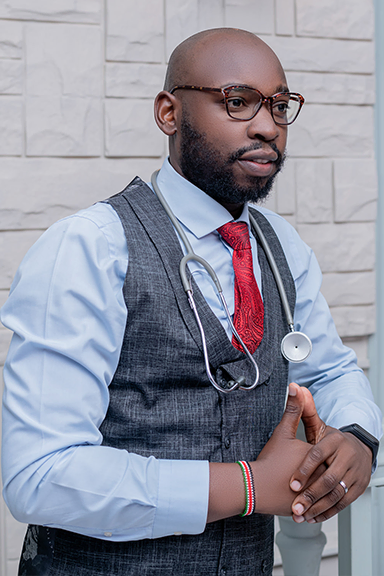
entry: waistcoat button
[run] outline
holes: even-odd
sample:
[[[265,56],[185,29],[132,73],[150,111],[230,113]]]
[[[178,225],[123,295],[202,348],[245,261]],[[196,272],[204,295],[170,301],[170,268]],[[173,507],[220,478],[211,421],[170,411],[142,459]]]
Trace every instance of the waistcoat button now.
[[[227,572],[227,571],[226,567],[222,567],[224,568],[221,568],[220,572],[220,576],[226,576]]]
[[[268,563],[265,559],[262,562],[261,569],[263,574],[264,573],[267,571]]]
[[[231,441],[229,436],[227,436],[224,441],[225,448],[229,449],[231,442]]]

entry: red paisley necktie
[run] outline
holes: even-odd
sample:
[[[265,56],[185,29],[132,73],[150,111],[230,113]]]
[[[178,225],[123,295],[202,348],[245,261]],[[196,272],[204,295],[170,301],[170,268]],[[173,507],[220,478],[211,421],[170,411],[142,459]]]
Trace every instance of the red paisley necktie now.
[[[242,222],[230,222],[217,229],[222,237],[233,249],[233,256],[232,258],[235,275],[235,300],[234,325],[240,336],[251,353],[255,351],[261,342],[263,335],[264,313],[264,308],[261,296],[254,276],[251,247],[247,223]],[[233,335],[232,340],[233,345],[237,350],[244,351]]]

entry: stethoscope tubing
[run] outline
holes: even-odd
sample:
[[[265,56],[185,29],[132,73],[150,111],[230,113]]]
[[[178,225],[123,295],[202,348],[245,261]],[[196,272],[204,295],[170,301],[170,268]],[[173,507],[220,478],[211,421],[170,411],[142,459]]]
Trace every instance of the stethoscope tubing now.
[[[284,285],[278,268],[275,259],[263,233],[259,225],[251,213],[249,213],[250,221],[265,252],[277,286],[284,311],[290,332],[285,335],[281,343],[281,354],[290,362],[295,363],[299,363],[305,360],[312,353],[312,342],[308,336],[302,332],[295,330],[293,318]]]
[[[292,315],[287,296],[283,282],[278,268],[276,262],[269,245],[259,225],[252,214],[250,212],[249,215],[250,221],[252,226],[256,232],[259,240],[264,250],[276,282],[282,304],[288,325],[292,332],[294,329],[294,324]]]
[[[256,362],[235,328],[218,278],[214,270],[207,261],[195,253],[184,231],[161,192],[157,183],[157,175],[159,171],[152,173],[151,182],[154,190],[158,198],[185,246],[187,253],[181,260],[179,267],[180,277],[190,305],[196,319],[201,335],[205,366],[208,378],[212,385],[220,392],[227,393],[238,388],[242,390],[252,390],[258,385],[259,377],[259,370]],[[240,344],[255,370],[255,378],[253,383],[249,386],[244,385],[245,378],[241,377],[235,381],[229,381],[227,389],[219,385],[214,379],[211,372],[204,328],[197,310],[191,283],[187,273],[187,263],[192,260],[200,263],[210,276],[216,287],[221,302],[225,312],[232,332]],[[306,359],[312,351],[312,345],[310,339],[303,333],[295,331],[292,314],[282,279],[272,252],[262,231],[255,219],[250,212],[250,221],[265,252],[277,286],[290,332],[283,339],[281,345],[281,352],[288,361],[295,362],[300,362]],[[304,352],[300,351],[303,346]]]
[[[206,372],[209,380],[216,390],[224,393],[228,393],[238,388],[242,390],[252,390],[258,385],[259,377],[259,370],[257,364],[248,349],[243,342],[234,326],[224,297],[222,288],[216,273],[207,261],[195,253],[185,233],[162,194],[156,182],[158,171],[152,173],[151,183],[158,198],[185,246],[187,253],[181,260],[179,267],[180,275],[183,286],[188,298],[189,303],[196,319],[201,335]],[[194,260],[201,264],[210,276],[216,287],[219,297],[224,309],[231,328],[232,332],[242,346],[245,353],[252,364],[255,371],[255,377],[253,383],[248,386],[244,385],[244,376],[235,381],[229,381],[227,389],[219,385],[213,378],[210,368],[205,332],[194,300],[191,282],[188,278],[187,273],[187,265],[190,260]]]

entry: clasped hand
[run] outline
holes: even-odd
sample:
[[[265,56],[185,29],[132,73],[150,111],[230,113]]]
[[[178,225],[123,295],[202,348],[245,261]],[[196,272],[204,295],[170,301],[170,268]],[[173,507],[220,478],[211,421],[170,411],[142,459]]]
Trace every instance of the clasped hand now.
[[[301,388],[304,398],[304,405],[302,417],[305,429],[307,441],[312,446],[291,478],[290,486],[293,491],[299,492],[292,505],[293,519],[299,523],[305,520],[310,523],[319,522],[329,519],[357,499],[365,490],[370,482],[372,463],[372,453],[370,448],[350,433],[344,433],[332,427],[326,425],[318,416],[311,393],[305,388]],[[322,472],[315,480],[313,475],[325,466]]]
[[[253,465],[253,471],[255,478],[257,512],[282,515],[293,515],[293,519],[299,523],[305,521],[311,523],[323,521],[332,517],[350,504],[363,493],[370,481],[372,461],[372,454],[369,448],[354,436],[326,425],[318,416],[311,393],[307,389],[290,383],[288,402],[282,420]],[[304,421],[307,443],[296,438],[296,433],[300,418]],[[347,491],[340,482],[345,484]]]

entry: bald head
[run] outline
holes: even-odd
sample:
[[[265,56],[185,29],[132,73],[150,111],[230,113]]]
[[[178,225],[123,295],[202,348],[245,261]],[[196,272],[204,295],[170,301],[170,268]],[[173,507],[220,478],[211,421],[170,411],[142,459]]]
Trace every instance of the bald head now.
[[[287,136],[287,126],[275,122],[269,99],[288,90],[285,74],[275,53],[258,37],[247,31],[230,28],[221,28],[203,31],[188,38],[177,47],[171,56],[163,90],[156,96],[154,109],[156,121],[159,127],[169,138],[169,161],[177,172],[223,205],[235,216],[245,201],[263,198],[271,188],[273,180],[282,166]],[[229,101],[235,110],[237,106],[252,106],[252,98],[238,93],[229,100],[227,94],[222,88],[251,88],[265,97],[264,102],[249,118],[234,118],[228,110]],[[198,90],[200,86],[209,90]]]
[[[193,35],[185,40],[175,48],[170,58],[164,85],[164,90],[170,91],[174,85],[192,84],[197,85],[204,83],[216,87],[216,71],[227,73],[229,82],[234,82],[236,74],[240,78],[242,65],[246,63],[248,57],[251,53],[253,58],[267,59],[277,69],[282,73],[282,67],[277,57],[270,47],[253,33],[243,30],[232,28],[218,28],[203,31]]]

